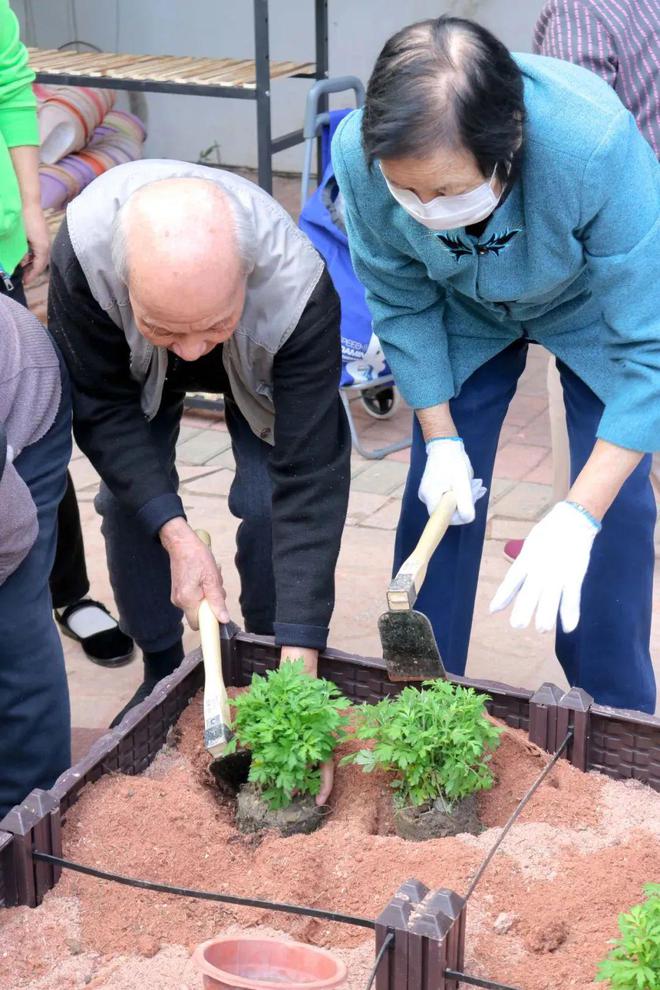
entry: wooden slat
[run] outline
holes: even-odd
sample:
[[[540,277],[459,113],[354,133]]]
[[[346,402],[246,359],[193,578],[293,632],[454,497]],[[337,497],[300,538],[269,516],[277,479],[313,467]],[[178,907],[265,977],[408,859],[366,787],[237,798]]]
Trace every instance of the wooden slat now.
[[[101,58],[97,57],[83,62],[76,66],[72,74],[85,75],[102,78],[103,77],[114,77],[115,73],[128,66],[134,66],[137,60],[136,56],[122,55],[116,55],[109,58]],[[67,65],[63,68],[61,67],[55,71],[67,72]],[[142,57],[142,60],[146,61],[147,57]]]
[[[190,63],[171,72],[168,64],[162,62],[158,65],[150,68],[154,80],[161,81],[181,82],[187,84],[192,84],[200,79],[215,81],[219,78],[230,78],[237,67],[243,65],[245,61],[236,59],[216,60],[205,60],[195,59]]]
[[[104,63],[100,62],[83,69],[78,74],[92,76],[96,78],[120,79],[129,78],[133,78],[135,74],[141,66],[152,60],[151,57],[142,56],[139,60],[134,56],[126,56],[110,63]]]
[[[191,71],[186,74],[186,81],[192,82],[197,81],[203,82],[204,84],[219,83],[225,84],[234,80],[238,74],[248,68],[254,74],[254,62],[251,60],[231,60],[232,64],[228,64],[221,68],[216,67],[212,68],[200,68],[199,63]]]
[[[62,52],[58,50],[51,50],[29,49],[31,63],[35,69],[43,71],[64,71],[70,66],[84,66],[92,71],[104,71],[109,67],[115,68],[116,66],[153,59],[153,56],[145,56],[111,53],[81,52]]]
[[[240,73],[248,69],[254,75],[254,61],[247,59],[225,59],[221,60],[203,59],[198,59],[195,66],[186,72],[186,81],[199,81],[207,85],[215,83],[224,83],[233,82]]]
[[[127,74],[133,72],[142,76],[153,73],[156,78],[163,69],[163,56],[152,55],[150,56],[134,56],[123,64],[119,69],[122,73]],[[171,70],[177,71],[181,69],[185,66],[195,62],[193,57],[171,57],[167,62],[167,67]]]
[[[216,85],[254,89],[256,85],[256,67],[253,59],[197,58],[190,56],[177,56],[133,55],[114,53],[81,53],[29,48],[31,65],[36,72],[67,75],[76,75],[130,81],[178,84],[193,87],[197,85],[211,86]],[[282,78],[300,73],[313,73],[315,65],[308,62],[282,61],[270,63],[271,79]]]
[[[127,68],[138,69],[147,63],[153,62],[156,57],[152,55],[138,55],[95,53],[73,53],[47,52],[48,58],[36,57],[31,57],[31,64],[35,71],[101,76],[112,76],[117,72]],[[40,57],[45,53],[39,52]]]
[[[170,65],[159,72],[159,81],[178,81],[186,79],[188,73],[195,72],[199,60],[194,57],[187,57],[176,60],[180,63],[176,66]],[[228,60],[233,62],[239,60]]]
[[[283,76],[288,76],[298,72],[306,70],[309,67],[313,68],[310,63],[305,63],[289,61],[287,62],[277,62],[272,64],[271,69],[271,78],[277,78]]]
[[[29,57],[30,63],[35,70],[48,70],[55,69],[60,72],[62,67],[70,63],[79,61],[81,53],[43,52],[37,52],[33,49],[29,49]]]
[[[152,58],[138,64],[137,62],[128,63],[123,67],[112,72],[113,77],[121,79],[126,78],[133,78],[141,80],[152,79],[155,81],[159,79],[159,72],[163,67],[162,57],[150,57]]]
[[[239,68],[231,77],[230,84],[237,86],[243,86],[249,83],[254,83],[256,79],[256,69],[254,61],[248,61],[245,65]]]
[[[111,75],[117,70],[124,70],[131,66],[139,67],[153,60],[154,55],[117,54],[97,53],[89,64],[93,71],[106,75]]]
[[[153,60],[153,56],[109,55],[94,53],[81,54],[72,58],[70,54],[67,58],[39,59],[32,60],[32,67],[37,71],[66,74],[95,76],[100,78],[105,76],[112,77],[126,67],[135,67]]]
[[[55,69],[59,71],[65,70],[70,71],[78,66],[87,64],[88,60],[85,54],[82,53],[78,54],[70,54],[66,57],[62,54],[59,58],[53,57],[46,60],[41,60],[37,63],[31,58],[31,64],[34,69],[46,68],[49,70]]]
[[[315,63],[271,63],[271,73],[270,75],[271,81],[281,78],[286,78],[303,73],[313,75],[315,71]],[[244,88],[252,89],[256,89],[256,80],[244,83]]]

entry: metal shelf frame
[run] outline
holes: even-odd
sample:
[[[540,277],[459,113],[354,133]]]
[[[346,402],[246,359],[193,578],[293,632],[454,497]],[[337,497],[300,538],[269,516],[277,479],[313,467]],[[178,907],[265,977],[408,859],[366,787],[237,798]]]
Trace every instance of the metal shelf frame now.
[[[232,85],[192,83],[152,79],[122,78],[61,71],[37,71],[37,81],[41,83],[196,96],[249,100],[256,101],[257,134],[258,183],[266,191],[272,194],[272,155],[304,142],[303,128],[272,138],[271,91],[271,70],[269,34],[269,0],[253,0],[254,22],[254,40],[256,85]],[[328,0],[315,0],[315,66],[313,72],[293,73],[285,78],[325,79],[328,75]],[[319,110],[327,110],[327,97],[325,103]]]

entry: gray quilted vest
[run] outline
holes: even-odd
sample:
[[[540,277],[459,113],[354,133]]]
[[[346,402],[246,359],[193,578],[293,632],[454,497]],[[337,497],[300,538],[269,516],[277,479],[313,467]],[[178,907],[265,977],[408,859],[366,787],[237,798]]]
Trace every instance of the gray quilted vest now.
[[[271,197],[250,181],[225,171],[173,160],[145,160],[116,166],[93,181],[67,208],[67,222],[71,242],[94,299],[124,333],[131,352],[131,374],[142,385],[141,404],[146,417],[152,419],[159,409],[167,368],[167,349],[150,344],[139,332],[133,318],[126,285],[115,272],[111,255],[111,233],[115,216],[131,194],[144,184],[160,179],[178,177],[205,178],[219,185],[253,230],[257,264],[248,279],[245,307],[235,334],[223,346],[223,360],[235,400],[256,436],[272,444],[274,440],[273,371],[274,357],[293,332],[323,271],[323,261],[289,216]]]

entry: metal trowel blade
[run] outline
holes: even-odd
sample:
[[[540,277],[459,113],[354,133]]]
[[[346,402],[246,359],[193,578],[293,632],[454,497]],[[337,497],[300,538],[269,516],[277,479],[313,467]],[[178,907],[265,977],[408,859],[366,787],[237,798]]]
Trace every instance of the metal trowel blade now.
[[[439,678],[446,678],[446,672],[440,656],[431,625],[427,617],[421,613],[413,610],[396,612],[388,611],[380,616],[378,624],[384,658],[387,665],[388,676],[391,681],[421,681]]]

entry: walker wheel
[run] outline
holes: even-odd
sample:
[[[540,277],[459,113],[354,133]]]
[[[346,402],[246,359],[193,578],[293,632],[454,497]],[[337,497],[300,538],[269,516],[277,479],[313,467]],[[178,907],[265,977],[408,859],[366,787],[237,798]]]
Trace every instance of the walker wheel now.
[[[399,398],[397,390],[391,385],[364,389],[359,396],[366,412],[374,418],[381,420],[390,418],[395,412],[399,404]]]

